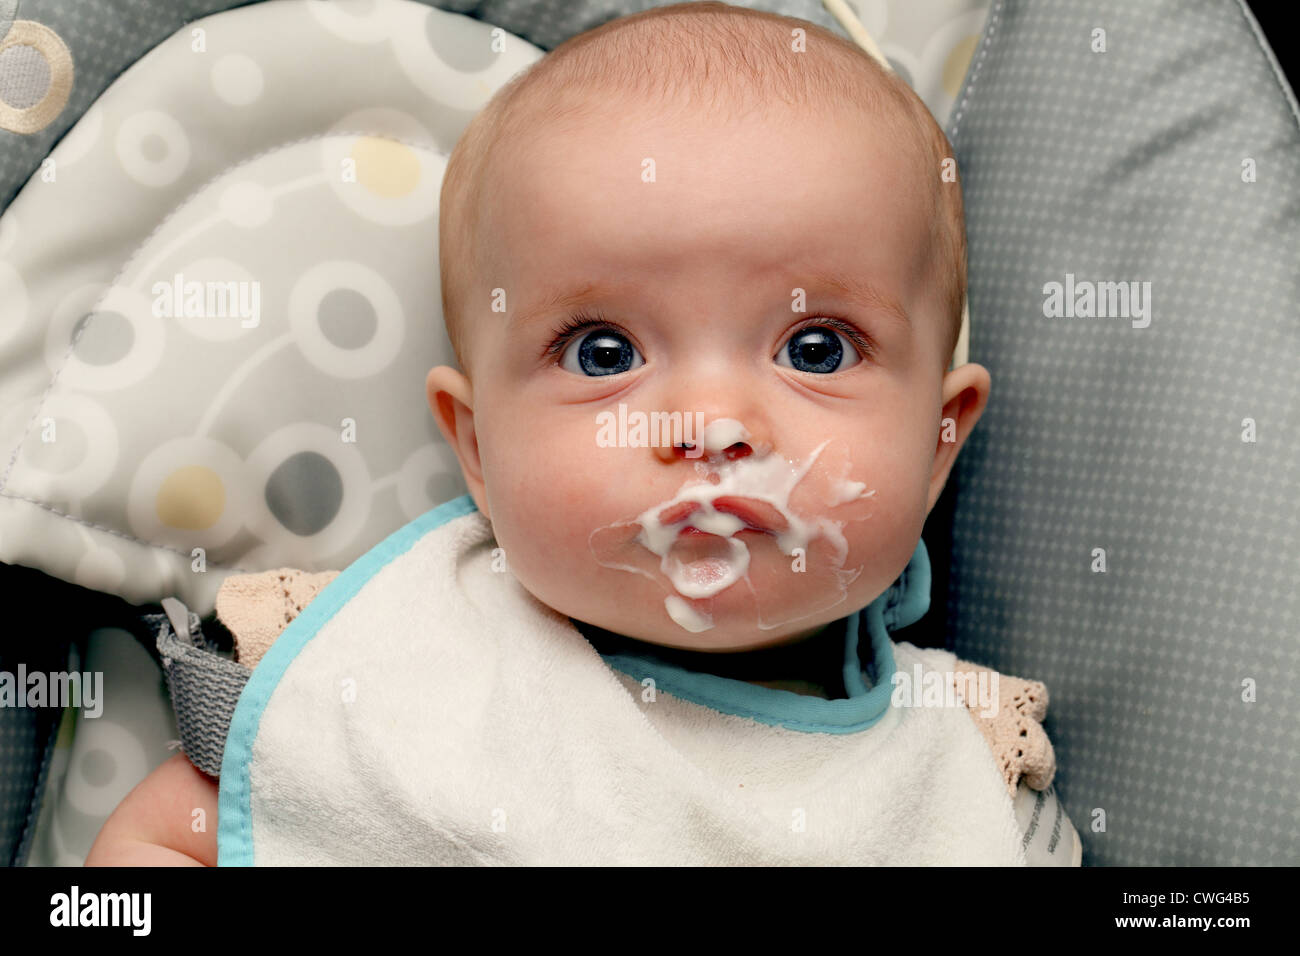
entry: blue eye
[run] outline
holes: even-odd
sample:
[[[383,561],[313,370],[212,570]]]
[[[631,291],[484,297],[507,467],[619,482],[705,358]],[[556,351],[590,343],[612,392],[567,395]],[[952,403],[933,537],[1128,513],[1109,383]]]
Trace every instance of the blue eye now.
[[[550,352],[562,351],[560,365],[568,371],[591,377],[618,374],[640,366],[645,363],[625,336],[613,329],[590,319],[578,319],[567,324],[551,347]],[[583,335],[579,335],[586,327],[595,329]]]
[[[828,374],[841,370],[841,365],[847,355],[855,359],[850,367],[859,361],[854,344],[842,333],[827,325],[811,325],[801,329],[792,336],[785,348],[781,349],[776,356],[778,363],[807,373]]]
[[[554,332],[545,353],[552,356],[560,354],[559,365],[567,371],[587,377],[621,374],[646,364],[627,336],[597,314],[571,316]],[[874,353],[874,344],[851,324],[832,317],[819,317],[817,324],[807,325],[797,330],[775,357],[779,364],[813,374],[830,374],[853,366]]]

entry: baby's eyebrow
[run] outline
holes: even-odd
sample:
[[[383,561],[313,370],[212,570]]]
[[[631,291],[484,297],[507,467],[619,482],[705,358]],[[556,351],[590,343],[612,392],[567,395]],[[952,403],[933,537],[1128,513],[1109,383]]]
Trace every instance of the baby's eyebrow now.
[[[790,290],[801,286],[812,296],[828,290],[858,304],[871,311],[883,313],[893,318],[905,327],[911,328],[910,318],[896,297],[888,294],[870,280],[822,271],[795,276],[791,280]],[[590,281],[579,287],[569,290],[562,289],[549,292],[536,302],[509,316],[506,325],[506,333],[514,333],[537,317],[557,311],[568,311],[593,301],[610,298],[627,290],[619,285]]]
[[[867,279],[819,271],[807,275],[805,281],[809,294],[814,294],[818,286],[827,288],[873,312],[882,312],[894,318],[905,327],[911,327],[910,318],[898,300]]]
[[[590,302],[611,297],[625,290],[615,285],[597,282],[587,282],[581,286],[570,290],[557,290],[546,293],[536,303],[529,305],[509,316],[506,323],[506,333],[513,333],[537,317],[557,311],[574,309]]]

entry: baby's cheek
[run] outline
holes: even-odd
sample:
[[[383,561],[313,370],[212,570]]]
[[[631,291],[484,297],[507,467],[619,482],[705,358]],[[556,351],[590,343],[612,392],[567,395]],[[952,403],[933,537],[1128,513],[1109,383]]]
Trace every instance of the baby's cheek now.
[[[906,565],[915,548],[917,535],[912,503],[894,501],[884,497],[871,518],[845,530],[850,545],[849,558],[845,566],[850,568],[863,567],[863,574],[857,585],[872,593],[864,595],[868,600],[887,587]]]
[[[924,484],[917,479],[919,472],[915,460],[904,454],[896,456],[878,456],[874,468],[864,469],[855,475],[864,488],[863,497],[854,505],[828,509],[826,513],[832,517],[850,516],[844,523],[843,533],[849,549],[845,569],[862,568],[862,574],[854,584],[855,596],[867,602],[883,591],[906,566],[914,551],[924,520]]]
[[[590,521],[580,502],[555,490],[535,485],[531,489],[496,505],[493,523],[498,542],[506,551],[506,559],[523,584],[537,594],[562,590],[569,584],[580,583],[587,570],[586,555]]]

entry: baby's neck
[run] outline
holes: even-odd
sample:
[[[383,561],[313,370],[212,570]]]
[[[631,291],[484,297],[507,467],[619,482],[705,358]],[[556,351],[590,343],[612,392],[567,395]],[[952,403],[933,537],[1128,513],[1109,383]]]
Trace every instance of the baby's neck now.
[[[690,670],[760,685],[828,699],[847,698],[842,675],[844,639],[843,623],[837,622],[820,629],[811,636],[789,643],[743,652],[696,651],[662,646],[624,636],[574,620],[574,623],[600,654],[627,653],[648,655]]]

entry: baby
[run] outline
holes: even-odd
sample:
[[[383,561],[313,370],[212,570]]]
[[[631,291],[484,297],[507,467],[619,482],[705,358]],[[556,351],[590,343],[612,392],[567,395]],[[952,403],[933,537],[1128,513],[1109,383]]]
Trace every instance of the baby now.
[[[526,803],[487,828],[471,855],[427,847],[413,858],[430,862],[655,862],[1078,863],[1079,842],[1050,789],[1050,770],[1031,775],[969,704],[924,706],[897,685],[959,664],[951,654],[892,643],[886,631],[924,613],[930,580],[920,531],[990,394],[989,372],[974,363],[949,370],[966,294],[963,206],[947,140],[918,96],[855,45],[807,22],[717,3],[684,3],[613,21],[564,43],[499,92],[465,132],[447,164],[440,215],[443,314],[459,366],[432,369],[426,391],[439,428],[458,456],[470,494],[463,507],[418,530],[452,555],[449,576],[477,608],[512,605],[544,637],[512,632],[482,651],[473,639],[449,645],[473,674],[499,666],[487,657],[504,639],[511,659],[546,668],[553,703],[529,698],[518,707],[558,706],[566,693],[586,708],[552,726],[543,711],[517,733],[544,733],[551,777],[562,776],[565,733],[599,754],[606,735],[658,754],[623,785],[624,768],[592,758],[594,779],[556,784],[547,820],[578,819],[588,832],[534,837]],[[217,785],[178,754],[137,787],[106,824],[87,863],[216,863],[216,828],[193,832],[193,809],[217,819]],[[527,774],[527,755],[502,743],[494,761],[477,735],[465,776],[502,774],[490,801]],[[433,789],[455,773],[459,745],[448,743],[429,778]],[[602,788],[646,791],[633,810],[614,797],[569,808]],[[1020,736],[1046,703],[1018,695]],[[682,426],[665,439],[633,426],[670,419]],[[464,805],[426,811],[433,831]],[[450,791],[472,804],[472,786]]]

